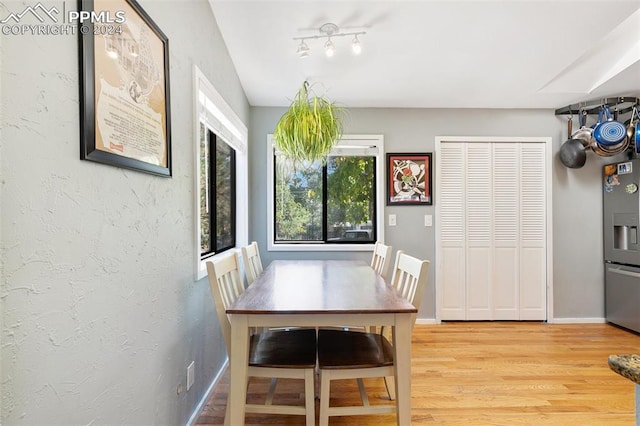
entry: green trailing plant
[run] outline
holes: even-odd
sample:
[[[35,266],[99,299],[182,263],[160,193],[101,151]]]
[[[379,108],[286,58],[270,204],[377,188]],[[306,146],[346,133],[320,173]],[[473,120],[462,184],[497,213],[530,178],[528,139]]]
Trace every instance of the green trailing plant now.
[[[310,96],[309,84],[305,81],[292,102],[289,108],[277,123],[274,133],[275,146],[284,156],[295,163],[302,162],[312,162],[319,161],[324,163],[328,154],[342,136],[344,110],[322,97]]]

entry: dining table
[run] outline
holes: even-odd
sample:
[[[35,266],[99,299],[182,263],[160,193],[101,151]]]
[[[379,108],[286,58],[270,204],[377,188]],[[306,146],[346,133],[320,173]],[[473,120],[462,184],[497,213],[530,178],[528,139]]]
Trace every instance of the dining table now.
[[[396,416],[398,425],[411,425],[411,331],[418,311],[365,262],[350,260],[274,260],[269,265],[226,311],[229,316],[231,325],[230,371],[229,398],[225,421],[227,425],[244,425],[249,342],[250,333],[253,328],[292,327],[391,326],[394,354],[396,398]]]

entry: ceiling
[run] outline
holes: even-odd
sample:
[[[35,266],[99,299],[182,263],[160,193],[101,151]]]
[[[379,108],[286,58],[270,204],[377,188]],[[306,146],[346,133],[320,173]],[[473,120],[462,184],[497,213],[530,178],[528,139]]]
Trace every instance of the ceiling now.
[[[315,94],[325,96],[344,107],[499,108],[557,108],[585,101],[614,96],[640,96],[640,0],[556,1],[535,0],[405,1],[281,1],[209,0],[218,25],[251,106],[287,106],[304,81],[309,81]],[[326,57],[322,48],[327,38],[307,40],[311,56],[303,59],[296,54],[298,43],[292,37],[320,35],[319,27],[328,22],[335,23],[342,32],[367,31],[360,38],[363,49],[358,57],[351,53],[351,37],[333,37],[337,52],[333,58]]]

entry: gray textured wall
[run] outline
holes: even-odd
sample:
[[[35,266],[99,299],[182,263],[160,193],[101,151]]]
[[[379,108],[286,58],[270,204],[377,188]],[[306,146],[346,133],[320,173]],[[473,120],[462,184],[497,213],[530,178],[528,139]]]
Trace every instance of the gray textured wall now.
[[[553,140],[553,253],[554,317],[562,319],[602,319],[604,315],[604,301],[602,251],[601,165],[609,161],[590,152],[586,167],[577,170],[565,168],[558,159],[557,151],[566,137],[566,117],[556,117],[553,110],[421,109],[350,109],[344,133],[357,134],[384,134],[386,152],[434,152],[435,136],[550,136]],[[263,263],[279,258],[344,258],[371,259],[368,253],[280,252],[266,252],[267,235],[265,211],[268,199],[266,187],[266,154],[267,134],[272,132],[284,108],[252,107],[250,131],[250,238],[259,241]],[[385,223],[388,214],[396,214],[398,226],[385,228],[386,242],[413,255],[431,260],[435,259],[434,228],[422,227],[424,214],[435,215],[435,206],[385,206]],[[434,282],[435,264],[431,265],[429,286],[424,296],[419,319],[435,319]],[[438,193],[434,197],[438,203]]]
[[[173,177],[169,179],[79,160],[79,117],[78,42],[75,36],[2,36],[2,138],[0,148],[1,181],[0,262],[2,266],[0,287],[2,424],[185,424],[227,357],[206,279],[194,283],[194,160],[193,65],[197,64],[243,121],[249,123],[249,106],[207,1],[140,1],[142,6],[170,39]],[[195,359],[195,385],[189,392],[176,393],[179,385],[185,386],[187,365]],[[0,4],[0,15],[21,11],[29,1]],[[68,9],[77,3],[66,1]],[[60,2],[43,3],[60,6]]]

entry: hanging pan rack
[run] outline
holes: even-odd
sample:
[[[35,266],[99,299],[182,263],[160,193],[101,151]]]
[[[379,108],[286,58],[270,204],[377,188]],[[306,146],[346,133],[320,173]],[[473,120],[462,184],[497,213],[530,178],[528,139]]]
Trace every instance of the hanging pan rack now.
[[[605,105],[609,106],[612,111],[615,111],[619,114],[623,114],[631,112],[634,106],[640,107],[640,97],[611,97],[607,98],[601,98],[592,100],[569,105],[555,110],[555,115],[570,115],[584,113],[591,115],[597,115],[600,111],[602,106]]]

